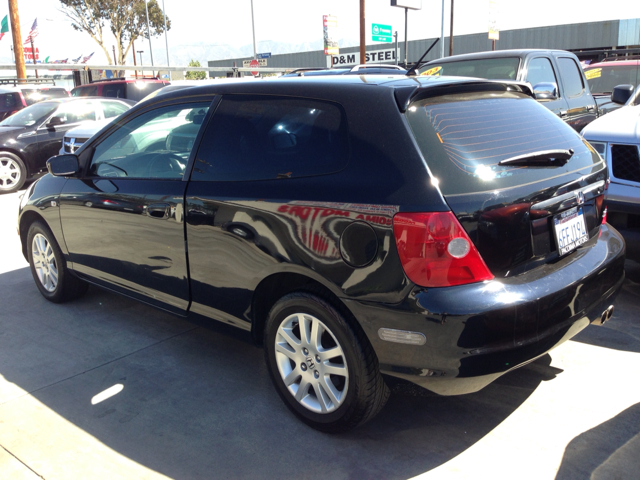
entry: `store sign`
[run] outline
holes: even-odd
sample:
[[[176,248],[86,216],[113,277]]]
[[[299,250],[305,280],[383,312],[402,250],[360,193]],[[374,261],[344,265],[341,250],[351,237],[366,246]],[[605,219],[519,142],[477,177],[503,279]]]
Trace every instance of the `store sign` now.
[[[339,54],[338,36],[337,25],[337,16],[323,15],[323,26],[324,48],[324,55],[335,55]]]
[[[382,50],[367,51],[365,55],[366,62],[367,64],[374,63],[372,64],[381,63],[395,63],[397,56],[399,56],[399,48],[396,53],[396,49],[386,49]],[[360,55],[358,51],[353,53],[341,54],[339,55],[327,56],[327,68],[335,67],[336,68],[356,65],[360,63]]]
[[[26,61],[28,60],[32,62],[34,58],[33,52],[31,47],[24,47],[23,51],[25,60]],[[35,47],[35,59],[39,61],[39,49]]]
[[[499,16],[498,8],[498,4],[497,0],[490,0],[489,5],[489,16],[488,35],[488,39],[493,40],[499,40],[499,35],[498,14]]]

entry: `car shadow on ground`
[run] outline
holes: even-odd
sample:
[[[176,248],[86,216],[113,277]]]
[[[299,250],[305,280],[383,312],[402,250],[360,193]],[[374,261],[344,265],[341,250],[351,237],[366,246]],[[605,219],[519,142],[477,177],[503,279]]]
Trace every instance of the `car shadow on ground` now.
[[[566,447],[562,462],[555,480],[586,479],[625,479],[638,478],[640,443],[640,402],[623,411],[611,419],[583,433],[572,440]]]
[[[27,268],[0,275],[0,373],[6,379],[29,393],[50,410],[120,454],[155,471],[174,478],[228,477],[375,478],[407,478],[433,469],[468,449],[513,413],[532,394],[541,382],[552,379],[562,371],[552,366],[549,354],[504,376],[478,393],[452,397],[439,396],[411,384],[389,378],[392,394],[386,407],[372,422],[344,435],[330,435],[316,432],[293,417],[276,394],[268,376],[261,349],[252,345],[248,334],[214,322],[205,327],[165,313],[92,286],[84,298],[61,306],[48,303],[39,293]],[[114,385],[123,385],[122,392],[94,405],[90,399]],[[0,413],[13,402],[23,401],[19,395],[0,389]],[[50,442],[65,432],[48,432]]]

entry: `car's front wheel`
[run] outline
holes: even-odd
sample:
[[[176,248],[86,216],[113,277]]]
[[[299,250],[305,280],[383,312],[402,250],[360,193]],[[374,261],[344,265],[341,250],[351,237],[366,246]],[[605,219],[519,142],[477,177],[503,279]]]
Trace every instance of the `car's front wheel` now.
[[[0,152],[0,193],[10,193],[19,190],[23,185],[26,179],[26,169],[24,164],[18,156],[8,152]]]
[[[38,288],[44,297],[51,302],[59,303],[79,297],[87,291],[88,284],[71,274],[67,268],[65,259],[53,235],[47,226],[40,222],[34,222],[29,228],[27,240],[28,257],[32,274]]]
[[[316,429],[330,433],[344,432],[364,423],[375,416],[386,403],[389,391],[380,373],[375,353],[363,332],[349,323],[341,312],[326,300],[309,293],[297,292],[281,298],[274,306],[269,315],[265,330],[265,355],[271,377],[279,394],[290,410],[304,422]]]

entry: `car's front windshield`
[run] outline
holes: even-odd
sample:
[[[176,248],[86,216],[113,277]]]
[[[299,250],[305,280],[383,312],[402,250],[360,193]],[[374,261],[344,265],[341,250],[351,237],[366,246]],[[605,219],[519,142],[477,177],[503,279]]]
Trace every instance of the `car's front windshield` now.
[[[44,120],[55,111],[59,104],[57,103],[38,103],[25,108],[4,120],[0,123],[0,127],[20,126],[25,127],[31,126]]]

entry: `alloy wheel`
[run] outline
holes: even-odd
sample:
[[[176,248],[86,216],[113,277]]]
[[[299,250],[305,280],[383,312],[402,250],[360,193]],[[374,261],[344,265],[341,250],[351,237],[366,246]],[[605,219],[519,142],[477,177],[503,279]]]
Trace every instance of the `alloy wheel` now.
[[[341,406],[347,395],[349,376],[345,353],[334,335],[327,326],[314,316],[303,313],[296,313],[285,318],[278,328],[275,340],[275,356],[278,369],[285,386],[298,403],[313,412],[324,414],[333,412]]]
[[[0,190],[8,190],[12,188],[18,184],[21,178],[21,171],[20,167],[16,161],[10,158],[5,157],[0,159]]]
[[[32,244],[32,257],[35,270],[38,278],[43,287],[49,292],[54,292],[58,284],[58,270],[54,252],[50,243],[44,235],[39,233],[34,236]]]

